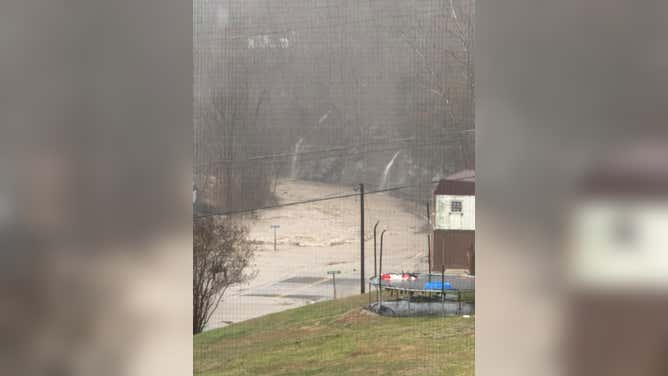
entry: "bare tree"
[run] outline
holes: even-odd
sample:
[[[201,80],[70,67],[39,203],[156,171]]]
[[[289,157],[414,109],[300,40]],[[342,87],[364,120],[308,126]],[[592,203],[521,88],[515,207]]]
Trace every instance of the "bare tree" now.
[[[248,239],[248,228],[234,223],[227,219],[208,216],[193,218],[193,334],[201,333],[220,303],[228,287],[248,281],[254,277],[254,273],[248,271],[255,252],[255,247]]]
[[[474,95],[475,83],[473,65],[474,18],[475,0],[448,0],[441,2],[441,11],[424,17],[417,17],[409,22],[400,23],[391,29],[410,49],[416,57],[420,68],[414,78],[421,88],[435,97],[445,113],[445,122],[442,126],[444,130],[453,130],[452,141],[460,151],[463,167],[471,168],[474,156],[470,141],[465,140],[475,127],[474,116]]]

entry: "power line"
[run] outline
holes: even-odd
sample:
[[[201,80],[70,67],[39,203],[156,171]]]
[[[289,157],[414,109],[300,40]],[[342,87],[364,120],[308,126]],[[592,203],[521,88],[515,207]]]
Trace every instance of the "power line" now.
[[[314,153],[320,153],[320,155],[311,156],[307,161],[313,161],[339,157],[345,159],[355,155],[363,154],[364,155],[373,153],[388,152],[411,149],[411,150],[415,150],[438,146],[443,146],[441,142],[435,142],[416,145],[410,145],[398,147],[369,150],[347,150],[349,149],[338,150],[340,154],[324,154],[325,151],[317,151]],[[242,168],[248,168],[250,163],[276,164],[281,162],[279,157],[275,158],[271,158],[251,160],[228,160],[214,161],[196,166],[196,171],[200,172],[204,171],[208,168],[214,168],[218,165],[223,165],[225,169]],[[295,154],[286,154],[280,156],[284,157],[295,156]],[[297,154],[298,155],[306,154],[306,152]],[[342,152],[347,152],[343,155],[341,155]]]
[[[273,30],[253,30],[241,26],[235,28],[239,34],[226,36],[220,36],[221,33],[217,31],[208,31],[208,41],[229,41],[239,39],[266,35],[279,34],[286,34],[292,31],[299,31],[318,30],[333,29],[353,25],[365,25],[381,21],[385,21],[417,16],[448,16],[437,10],[428,10],[428,11],[411,14],[382,15],[373,17],[356,19],[351,20],[344,16],[339,18],[346,20],[343,22],[335,22],[320,24],[309,25],[307,26],[302,23],[296,22],[278,23],[272,26]],[[199,31],[200,37],[207,32]]]
[[[348,194],[345,194],[334,196],[323,197],[301,201],[299,201],[282,204],[266,206],[252,209],[246,209],[221,212],[212,212],[197,214],[196,217],[220,216],[247,213],[263,210],[268,210],[278,208],[312,203],[345,198],[355,197],[359,196],[359,193],[352,193]],[[418,184],[414,184],[410,185],[406,185],[370,191],[365,192],[365,195],[399,190],[418,186]],[[438,183],[438,181],[432,181],[429,183],[433,184]]]
[[[345,152],[349,155],[365,154],[389,151],[403,150],[412,148],[414,149],[442,145],[443,141],[417,144],[409,141],[415,141],[413,137],[394,141],[384,142],[373,142],[344,146],[321,150],[304,151],[297,153],[284,153],[260,155],[250,157],[246,159],[227,159],[211,161],[194,166],[198,170],[217,165],[241,164],[251,162],[267,162],[274,163],[279,159],[303,156],[310,156],[310,160],[323,159],[335,157],[339,154],[328,154],[331,153],[337,153]],[[406,144],[396,147],[366,150],[350,150],[372,145],[389,145],[397,143],[404,143]],[[451,136],[450,134],[443,134],[431,138],[431,140],[443,138],[449,141]],[[446,131],[465,133],[469,133],[474,130],[469,130],[447,129]]]

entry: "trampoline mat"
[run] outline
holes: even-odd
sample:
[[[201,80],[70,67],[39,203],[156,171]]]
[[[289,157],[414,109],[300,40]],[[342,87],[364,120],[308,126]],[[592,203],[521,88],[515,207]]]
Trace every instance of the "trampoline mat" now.
[[[441,291],[440,285],[442,280],[445,281],[445,290],[471,291],[475,290],[475,277],[463,275],[451,275],[445,274],[443,278],[441,274],[431,273],[416,273],[417,279],[413,280],[380,280],[381,287],[385,289],[392,289],[408,291],[413,291],[436,292]],[[378,285],[378,277],[374,277],[369,280],[372,285]]]

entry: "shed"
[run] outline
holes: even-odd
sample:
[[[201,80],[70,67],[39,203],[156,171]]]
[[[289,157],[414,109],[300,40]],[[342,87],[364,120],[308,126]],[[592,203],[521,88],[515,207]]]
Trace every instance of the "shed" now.
[[[434,193],[433,200],[434,213],[433,224],[433,240],[431,258],[432,269],[439,270],[443,265],[447,269],[466,269],[474,274],[475,236],[475,170],[462,170],[439,181]]]
[[[668,315],[668,258],[666,253],[668,217],[668,145],[654,140],[620,147],[587,170],[580,180],[568,212],[569,247],[565,273],[568,283],[568,323],[565,346],[569,362],[568,375],[665,375],[668,369],[668,323],[665,319]]]

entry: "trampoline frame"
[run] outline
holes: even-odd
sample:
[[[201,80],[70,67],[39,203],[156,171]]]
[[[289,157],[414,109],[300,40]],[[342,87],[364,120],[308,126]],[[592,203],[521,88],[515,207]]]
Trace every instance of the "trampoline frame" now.
[[[416,293],[417,294],[430,297],[434,295],[441,296],[441,301],[456,301],[459,305],[459,312],[464,302],[463,297],[464,293],[475,291],[475,276],[459,274],[447,274],[443,271],[440,273],[413,273],[417,276],[416,280],[411,281],[407,280],[394,281],[390,280],[383,280],[378,276],[374,276],[369,279],[369,309],[373,310],[380,314],[383,307],[383,300],[382,296],[383,290],[388,290],[391,294],[396,293],[398,297],[401,293],[408,294],[409,303]],[[440,281],[442,289],[428,289],[415,287],[427,282]],[[376,287],[376,302],[372,305],[371,296],[371,288]],[[445,288],[446,282],[452,282],[456,280],[455,287]],[[447,299],[448,293],[456,293],[456,299]],[[413,302],[417,305],[421,302]]]

